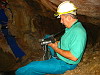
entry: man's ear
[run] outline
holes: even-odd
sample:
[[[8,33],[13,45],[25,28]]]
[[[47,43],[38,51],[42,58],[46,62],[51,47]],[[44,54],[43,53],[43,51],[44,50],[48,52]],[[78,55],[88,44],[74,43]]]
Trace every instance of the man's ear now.
[[[68,22],[71,21],[72,18],[69,14],[66,18],[66,19]]]

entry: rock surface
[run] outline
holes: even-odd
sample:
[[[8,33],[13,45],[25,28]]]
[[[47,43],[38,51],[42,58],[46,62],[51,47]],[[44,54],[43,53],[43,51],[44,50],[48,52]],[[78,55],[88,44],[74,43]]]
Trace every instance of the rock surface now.
[[[44,36],[46,34],[54,34],[58,32],[64,28],[59,22],[59,19],[56,19],[53,15],[56,11],[58,5],[63,1],[66,1],[64,0],[8,0],[9,3],[8,8],[12,9],[11,10],[7,9],[5,9],[5,11],[9,19],[8,26],[9,31],[12,36],[15,36],[17,42],[20,48],[22,48],[26,55],[26,56],[22,58],[22,60],[17,63],[17,58],[14,57],[14,55],[11,50],[5,39],[5,38],[1,32],[0,33],[0,53],[3,55],[0,55],[4,58],[0,59],[0,61],[0,71],[8,71],[15,70],[20,67],[25,65],[34,60],[41,60],[43,53],[43,51],[38,40]],[[83,23],[84,21],[84,26],[85,26],[88,33],[88,45],[82,61],[76,69],[71,71],[67,71],[64,75],[99,75],[100,71],[99,72],[100,66],[99,60],[100,58],[100,36],[100,0],[69,0],[73,2],[74,2],[77,7],[79,8],[78,11],[78,17]],[[8,54],[9,52],[10,54],[10,55]],[[1,66],[1,65],[5,65],[3,66]],[[2,59],[5,58],[4,60]],[[4,62],[6,63],[3,63]],[[8,63],[10,64],[7,64]]]

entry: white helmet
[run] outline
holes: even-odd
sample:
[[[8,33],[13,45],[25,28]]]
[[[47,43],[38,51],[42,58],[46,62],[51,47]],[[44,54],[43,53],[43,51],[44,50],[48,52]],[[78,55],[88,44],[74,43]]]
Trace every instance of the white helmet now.
[[[77,8],[74,4],[69,1],[65,1],[63,2],[59,5],[57,9],[57,13],[53,15],[58,16],[59,19],[60,17],[60,15],[65,14],[71,13],[72,14],[76,15],[76,11],[75,11]]]

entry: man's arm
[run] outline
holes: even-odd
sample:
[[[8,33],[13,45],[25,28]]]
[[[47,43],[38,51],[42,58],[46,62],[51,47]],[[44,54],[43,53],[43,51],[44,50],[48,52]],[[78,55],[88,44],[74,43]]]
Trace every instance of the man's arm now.
[[[53,43],[47,44],[55,50],[55,52],[56,52],[65,57],[66,58],[71,59],[69,60],[77,61],[78,57],[77,59],[75,56],[74,57],[70,51],[66,51],[59,48],[58,47],[57,42]]]

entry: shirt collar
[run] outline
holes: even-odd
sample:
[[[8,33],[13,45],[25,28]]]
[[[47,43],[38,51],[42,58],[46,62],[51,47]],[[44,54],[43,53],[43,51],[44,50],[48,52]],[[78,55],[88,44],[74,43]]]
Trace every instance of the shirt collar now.
[[[77,19],[72,25],[70,28],[65,28],[65,32],[66,32],[74,27],[75,25],[78,21]]]

